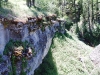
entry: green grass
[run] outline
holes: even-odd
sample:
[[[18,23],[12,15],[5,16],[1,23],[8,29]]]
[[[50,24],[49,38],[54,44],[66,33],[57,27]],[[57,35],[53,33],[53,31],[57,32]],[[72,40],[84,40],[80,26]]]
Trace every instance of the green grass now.
[[[2,7],[0,9],[0,15],[2,15],[8,18],[13,18],[11,17],[15,18],[26,19],[28,17],[39,15],[48,14],[52,14],[49,12],[44,10],[40,10],[36,8],[33,7],[29,8],[26,4],[26,0],[8,0],[8,2],[6,3],[2,3]],[[37,7],[38,7],[38,6],[37,5]],[[40,9],[41,9],[41,8],[40,7]]]
[[[93,50],[93,48],[85,44],[77,39],[77,36],[74,35],[68,32],[67,35],[69,35],[67,36],[61,34],[57,33],[53,40],[53,43],[51,47],[49,53],[48,51],[48,55],[44,58],[43,62],[37,70],[36,70],[34,75],[99,75],[98,69],[94,67],[94,66],[90,59],[89,60],[89,55],[88,57],[89,53]],[[70,37],[68,37],[68,36],[70,35]],[[62,36],[59,36],[60,35]],[[72,36],[74,37],[71,37]]]

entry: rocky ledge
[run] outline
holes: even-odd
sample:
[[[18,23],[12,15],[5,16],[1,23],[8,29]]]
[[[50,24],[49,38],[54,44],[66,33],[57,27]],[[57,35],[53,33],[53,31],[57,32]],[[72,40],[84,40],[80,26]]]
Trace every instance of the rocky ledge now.
[[[34,29],[34,25],[27,24],[15,27],[16,26],[12,26],[5,28],[4,25],[0,24],[0,40],[1,38],[0,43],[0,53],[3,54],[4,49],[6,44],[7,44],[10,39],[24,41],[28,41],[32,46],[33,48],[34,46],[35,55],[31,58],[26,61],[27,63],[27,67],[22,70],[28,75],[32,75],[34,74],[34,70],[41,64],[43,59],[46,55],[47,54],[49,49],[52,42],[53,37],[56,31],[59,31],[59,28],[61,31],[61,25],[60,27],[59,22],[55,21],[54,20],[53,24],[45,26],[44,29],[40,28],[36,29],[38,30],[33,31]],[[13,62],[9,61],[12,59],[8,56],[2,55],[3,62],[0,63],[0,75],[7,75],[11,74],[11,72],[13,68],[11,67],[11,63]],[[21,63],[20,60],[17,64],[16,62],[16,75],[20,75],[21,73],[22,68],[21,67]],[[16,47],[15,49],[17,49]]]

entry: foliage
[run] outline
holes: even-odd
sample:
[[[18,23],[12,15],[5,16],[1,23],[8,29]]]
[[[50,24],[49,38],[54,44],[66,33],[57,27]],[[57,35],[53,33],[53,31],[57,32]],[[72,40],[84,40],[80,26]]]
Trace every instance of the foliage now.
[[[39,10],[47,10],[48,6],[48,1],[44,0],[41,1],[37,0],[37,5],[35,5],[41,9]]]
[[[79,34],[80,33],[79,28],[77,23],[76,25],[76,34]]]
[[[47,56],[45,57],[42,63],[44,64],[41,64],[39,68],[35,70],[35,74],[33,75],[58,75],[57,72],[56,63],[53,62],[52,52],[51,51],[52,47],[51,46]]]
[[[15,57],[12,53],[11,59],[12,71],[8,73],[10,74],[8,75],[16,75],[16,60],[15,62],[16,58],[16,55]],[[27,66],[27,61],[25,57],[22,57],[22,62],[21,60],[22,64],[21,66],[22,68],[20,75],[26,75],[26,71],[25,73],[24,70]]]
[[[70,30],[71,26],[73,26],[73,24],[71,20],[71,19],[66,16],[64,17],[66,21],[65,24],[65,28],[68,30]]]
[[[13,75],[16,75],[16,69],[15,60],[15,56],[13,55],[12,54],[11,59],[12,71]]]
[[[88,74],[96,75],[97,70],[96,70],[93,72],[92,72],[94,68],[94,66],[88,56],[88,55],[92,49],[92,48],[80,41],[79,41],[77,37],[72,34],[68,31],[67,35],[68,33],[71,37],[72,35],[74,40],[71,39],[67,37],[64,38],[67,40],[63,40],[61,39],[63,38],[58,37],[54,37],[53,40],[53,44],[51,45],[56,47],[51,47],[47,55],[44,59],[43,62],[37,70],[36,70],[34,75],[90,75]],[[84,61],[79,60],[80,58]],[[61,40],[63,41],[61,42],[58,41]],[[55,34],[58,35],[58,34],[59,33]],[[61,35],[60,33],[59,35]]]
[[[22,69],[20,75],[26,75],[26,71],[25,73],[24,70],[27,66],[27,62],[25,57],[22,57],[22,66],[21,64]]]
[[[22,69],[26,68],[27,66],[27,61],[25,60],[28,60],[24,57],[22,57]]]
[[[45,26],[43,24],[41,30],[44,31],[45,31]]]
[[[34,56],[34,49],[28,41],[23,42],[21,41],[17,41],[11,40],[6,44],[3,54],[5,55],[9,55],[9,53],[11,53],[10,57],[11,55],[11,61],[12,69],[11,70],[13,71],[9,72],[9,75],[16,75],[16,62],[17,64],[16,60],[17,56],[16,57],[13,53],[14,48],[12,47],[17,47],[22,46],[24,49],[25,51],[26,47],[31,47],[32,48],[32,52]],[[22,61],[21,59],[22,64],[21,67],[22,68],[21,73],[20,75],[26,75],[26,72],[25,74],[24,70],[27,66],[27,62],[26,57],[23,56],[21,57]]]
[[[57,37],[61,39],[61,40],[65,40],[65,35],[59,32],[56,32],[55,36],[53,37]]]
[[[17,41],[11,40],[6,44],[3,54],[5,55],[9,55],[10,52],[13,52],[14,47],[17,47],[22,46],[24,49],[24,51],[26,47],[31,47],[34,54],[34,49],[28,41],[23,42],[21,41]]]
[[[26,73],[22,70],[20,74],[21,75],[26,75]]]
[[[15,41],[11,40],[6,44],[3,54],[5,55],[9,55],[9,52],[11,52],[14,46],[13,42],[14,44],[14,42]]]
[[[3,4],[8,2],[8,0],[0,0],[0,6],[1,8]]]
[[[46,11],[48,12],[55,13],[58,15],[59,15],[59,9],[57,7],[57,2],[59,1],[55,0],[46,1],[48,0],[43,0],[39,1],[41,0],[36,0],[36,9],[37,9],[42,12],[43,11],[47,12]]]
[[[84,25],[82,25],[82,28],[77,27],[80,28],[78,30],[78,34],[79,38],[83,39],[84,42],[89,45],[94,47],[95,46],[99,44],[100,42],[100,38],[99,40],[100,34],[100,26],[97,22],[94,26],[96,27],[93,29],[92,28],[92,33],[90,32],[88,26]]]
[[[1,54],[0,57],[0,63],[3,62],[3,59]]]

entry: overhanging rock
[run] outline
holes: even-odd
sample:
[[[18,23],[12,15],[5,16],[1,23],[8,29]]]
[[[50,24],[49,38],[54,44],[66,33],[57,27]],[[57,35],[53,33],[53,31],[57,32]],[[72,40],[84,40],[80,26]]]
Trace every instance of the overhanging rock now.
[[[27,75],[32,75],[34,74],[34,70],[41,64],[43,59],[47,54],[51,45],[52,41],[53,38],[56,31],[58,31],[57,27],[58,28],[59,28],[59,24],[60,23],[56,22],[54,24],[46,26],[45,29],[45,31],[43,31],[40,29],[38,29],[34,31],[29,31],[28,27],[30,26],[28,25],[24,25],[19,27],[21,28],[13,27],[5,28],[4,30],[3,25],[0,24],[0,35],[3,35],[1,36],[0,37],[0,39],[2,39],[0,43],[1,46],[2,44],[2,50],[0,47],[0,53],[2,54],[6,43],[11,39],[15,40],[19,40],[24,41],[26,40],[31,43],[31,44],[34,48],[36,55],[27,61],[28,62],[27,65],[27,69],[26,67],[24,71],[25,71]],[[2,74],[6,73],[4,74],[7,75],[10,70],[9,69],[10,65],[11,67],[11,63],[9,57],[5,57],[7,58],[7,61],[2,63],[3,64],[2,66],[1,64],[0,67],[0,68],[3,67],[4,64],[5,65],[8,67],[4,67],[6,68],[2,71],[1,69],[0,72]],[[18,66],[16,67],[17,69],[16,68],[17,72],[16,70],[17,75],[19,75],[21,71],[21,65],[20,63],[16,65]]]

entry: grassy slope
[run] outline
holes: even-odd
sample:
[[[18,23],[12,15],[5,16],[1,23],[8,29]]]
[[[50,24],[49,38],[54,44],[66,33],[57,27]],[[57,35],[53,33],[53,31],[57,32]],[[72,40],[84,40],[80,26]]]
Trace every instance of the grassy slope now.
[[[26,4],[26,0],[8,0],[8,3],[2,3],[2,8],[0,8],[0,15],[2,15],[6,17],[10,18],[14,17],[15,18],[25,19],[27,17],[39,15],[46,14],[50,14],[50,12],[43,11],[39,11],[38,9],[33,7],[29,8]]]
[[[63,35],[61,35],[65,37],[58,36],[62,34],[57,35],[59,34],[56,34],[55,38],[53,40],[53,44],[48,54],[44,59],[42,64],[40,66],[35,72],[35,75],[98,75],[98,71],[96,70],[93,71],[94,67],[94,66],[90,60],[88,56],[90,52],[91,52],[93,48],[90,47],[77,39],[77,37],[69,33],[68,32],[66,36]],[[72,37],[72,39],[70,35],[74,36]]]

